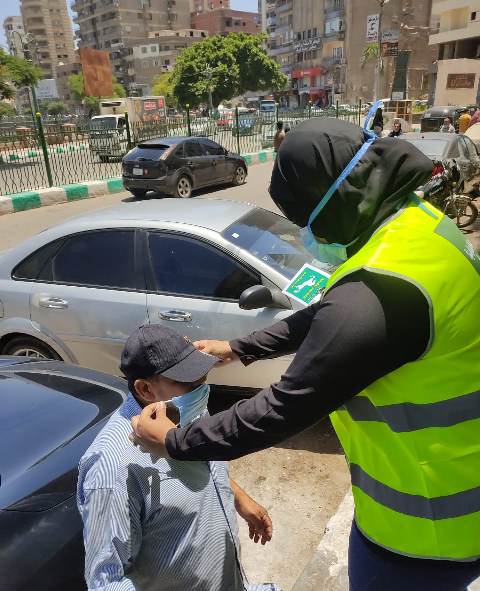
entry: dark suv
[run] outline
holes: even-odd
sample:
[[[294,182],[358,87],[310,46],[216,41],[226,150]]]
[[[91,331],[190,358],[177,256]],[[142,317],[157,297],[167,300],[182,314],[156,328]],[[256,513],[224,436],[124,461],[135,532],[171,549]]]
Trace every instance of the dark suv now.
[[[184,137],[160,138],[143,141],[125,155],[122,162],[122,177],[124,187],[136,197],[144,197],[151,190],[183,198],[190,197],[194,189],[225,183],[239,185],[245,182],[247,174],[247,167],[243,158],[239,155],[230,152],[215,142],[206,138]]]

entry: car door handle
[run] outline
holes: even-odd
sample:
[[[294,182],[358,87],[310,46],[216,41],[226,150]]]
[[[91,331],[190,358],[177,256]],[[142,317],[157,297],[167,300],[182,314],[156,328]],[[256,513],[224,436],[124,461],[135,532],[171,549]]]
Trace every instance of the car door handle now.
[[[58,297],[50,296],[44,296],[39,298],[38,303],[39,307],[54,309],[64,309],[68,308],[68,301]]]
[[[164,312],[158,312],[160,319],[178,322],[188,322],[192,321],[192,314],[188,312],[175,310],[172,310]]]
[[[212,166],[216,166],[217,165],[217,161],[215,160],[212,161]]]
[[[188,167],[193,168],[197,167],[197,163],[193,162],[192,163],[191,161],[187,163]]]

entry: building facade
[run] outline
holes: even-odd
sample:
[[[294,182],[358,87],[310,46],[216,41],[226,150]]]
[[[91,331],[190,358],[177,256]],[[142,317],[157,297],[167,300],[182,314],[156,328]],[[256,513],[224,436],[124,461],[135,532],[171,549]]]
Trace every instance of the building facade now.
[[[230,8],[230,0],[190,0],[190,13],[194,14],[222,8]]]
[[[175,65],[177,56],[182,50],[207,37],[209,32],[191,29],[176,31],[163,30],[150,33],[149,42],[132,47],[132,52],[127,58],[133,77],[133,83],[143,96],[152,94],[152,82],[157,75],[171,71]]]
[[[30,46],[33,61],[43,70],[44,78],[57,78],[57,67],[74,62],[74,46],[72,26],[70,18],[68,14],[66,0],[21,0],[20,5],[24,29],[34,39],[34,43]]]
[[[68,64],[58,66],[57,71],[57,80],[56,78],[58,94],[61,100],[68,104],[71,109],[75,106],[75,101],[69,86],[68,80],[70,75],[74,74],[78,74],[82,72],[82,69],[78,53],[76,50],[74,56],[74,61]]]
[[[23,58],[23,44],[21,39],[18,34],[23,36],[25,32],[22,17],[20,16],[9,16],[4,19],[3,24],[4,33],[7,43],[9,53]]]
[[[435,49],[437,59],[432,69],[430,101],[436,105],[471,105],[480,103],[480,0],[437,0],[433,2],[432,11],[434,23],[438,23],[438,28],[433,30],[429,40],[430,46]]]
[[[372,22],[371,17],[379,14],[379,6],[377,0],[349,0],[346,5],[347,33],[345,43],[345,55],[347,64],[345,97],[347,102],[353,103],[359,100],[368,101],[374,100],[377,89],[381,98],[398,98],[421,99],[427,98],[429,75],[436,55],[429,45],[429,39],[432,0],[392,0],[384,5],[380,33],[384,42],[390,40],[389,49],[382,49],[382,53],[391,53],[382,57],[382,67],[378,86],[376,80],[377,62],[375,58],[365,61],[365,50],[369,43],[375,43],[371,36],[367,41],[367,24]]]
[[[190,0],[74,0],[72,7],[77,14],[74,19],[79,28],[77,33],[80,47],[84,46],[109,51],[113,72],[117,79],[125,88],[129,89],[135,86],[135,77],[131,64],[132,48],[146,42],[151,32],[169,30],[173,31],[188,29],[190,25]]]
[[[263,15],[262,28],[268,34],[267,51],[270,56],[277,61],[282,72],[286,74],[289,80],[289,88],[278,95],[280,105],[292,107],[303,107],[310,105],[326,106],[337,100],[341,100],[345,92],[345,74],[346,62],[344,48],[346,25],[344,0],[260,0],[260,9]]]
[[[255,34],[261,32],[260,18],[258,13],[233,10],[229,8],[219,8],[200,12],[192,13],[191,20],[191,25],[193,29],[202,30],[206,30],[210,36],[217,35],[226,35],[233,32],[238,33],[245,32],[243,33]]]

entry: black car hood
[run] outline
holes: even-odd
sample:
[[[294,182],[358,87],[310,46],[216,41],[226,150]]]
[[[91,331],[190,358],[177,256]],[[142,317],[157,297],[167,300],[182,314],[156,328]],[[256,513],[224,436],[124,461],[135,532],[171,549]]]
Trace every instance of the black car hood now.
[[[0,368],[0,421],[2,425],[0,432],[0,509],[39,510],[49,508],[56,497],[52,497],[53,492],[60,499],[75,493],[77,465],[81,457],[107,419],[122,403],[126,394],[126,384],[120,379],[110,378],[111,384],[106,385],[101,374],[73,367],[73,372],[48,371],[44,369],[47,364],[43,363],[17,364],[9,369]],[[84,375],[75,377],[75,369]]]

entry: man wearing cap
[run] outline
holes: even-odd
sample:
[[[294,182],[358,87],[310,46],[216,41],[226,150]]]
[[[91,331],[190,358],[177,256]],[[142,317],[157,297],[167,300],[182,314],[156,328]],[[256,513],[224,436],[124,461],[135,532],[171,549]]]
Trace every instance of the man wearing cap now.
[[[89,590],[116,591],[184,591],[189,588],[199,591],[280,591],[274,584],[248,585],[241,566],[235,509],[248,522],[251,540],[264,544],[272,538],[272,524],[267,511],[247,495],[228,475],[228,465],[223,462],[179,462],[144,453],[129,440],[131,429],[130,421],[144,406],[154,402],[167,401],[172,418],[183,427],[206,414],[209,392],[205,377],[219,359],[200,352],[183,336],[159,325],[148,325],[138,329],[128,339],[122,354],[121,369],[128,381],[130,393],[123,405],[110,419],[80,461],[77,502],[84,523],[85,561],[85,577]]]

